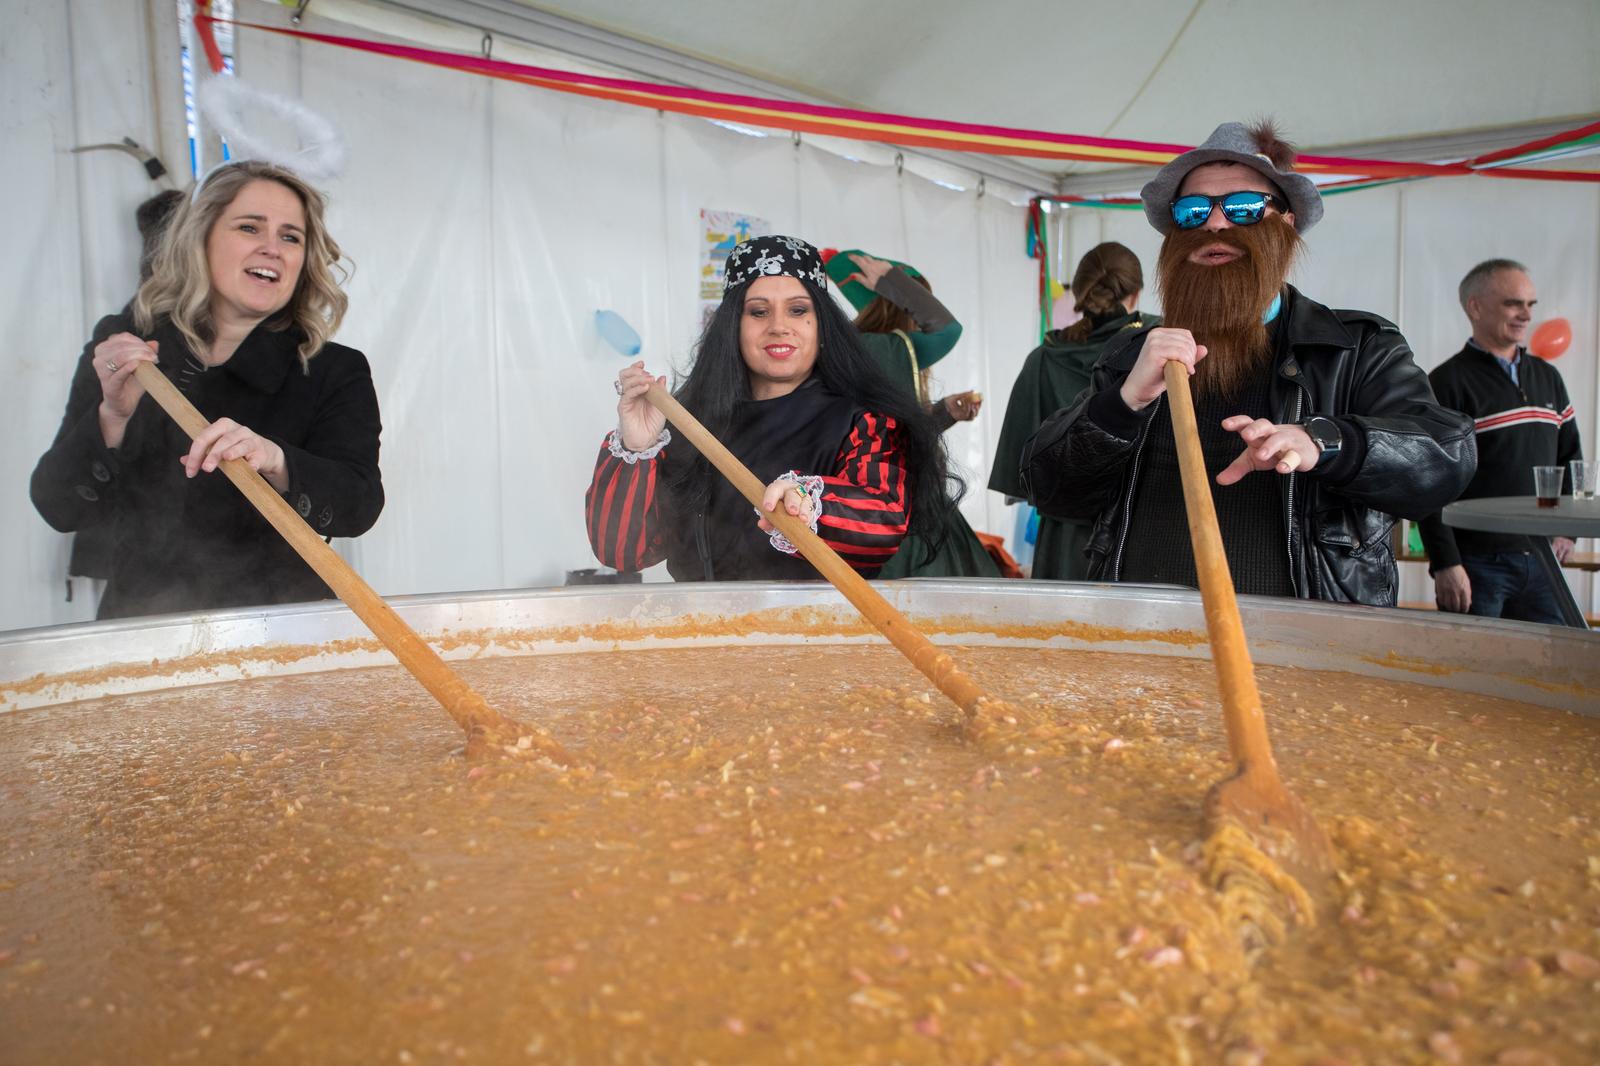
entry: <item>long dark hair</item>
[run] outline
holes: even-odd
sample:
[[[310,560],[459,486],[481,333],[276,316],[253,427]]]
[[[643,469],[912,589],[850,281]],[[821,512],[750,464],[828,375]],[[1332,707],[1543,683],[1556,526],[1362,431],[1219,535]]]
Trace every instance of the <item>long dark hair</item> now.
[[[863,349],[855,328],[828,294],[805,278],[797,278],[810,296],[818,324],[818,352],[812,375],[830,392],[849,399],[870,411],[892,417],[901,429],[911,501],[910,529],[936,550],[943,537],[947,512],[960,499],[966,485],[950,470],[941,436],[927,411],[883,375]],[[722,438],[732,423],[737,403],[753,400],[749,376],[740,348],[740,323],[749,281],[728,289],[697,344],[691,369],[673,395],[715,435]],[[675,436],[666,486],[683,514],[691,514],[704,508],[718,474],[690,442]]]

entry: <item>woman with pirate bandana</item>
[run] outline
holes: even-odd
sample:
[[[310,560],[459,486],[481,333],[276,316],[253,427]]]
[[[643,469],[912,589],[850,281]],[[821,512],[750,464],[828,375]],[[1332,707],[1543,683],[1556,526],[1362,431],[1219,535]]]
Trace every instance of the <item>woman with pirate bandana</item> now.
[[[726,261],[724,298],[699,341],[693,366],[675,397],[767,485],[764,503],[801,518],[863,576],[875,576],[912,530],[936,544],[949,506],[944,453],[937,429],[913,397],[902,395],[872,365],[851,325],[827,294],[824,267],[816,248],[794,237],[760,237],[738,246]],[[621,571],[637,571],[664,560],[675,580],[816,579],[816,572],[783,536],[758,514],[688,441],[674,438],[660,413],[643,398],[654,378],[640,361],[624,369],[617,379],[618,423],[601,447],[585,502],[589,537],[598,560]]]
[[[1285,282],[1306,230],[1322,216],[1321,196],[1309,179],[1292,171],[1293,152],[1269,127],[1227,123],[1204,144],[1175,158],[1141,191],[1147,217],[1166,236],[1157,265],[1165,325],[1124,334],[1100,357],[1088,393],[1042,426],[1022,452],[1023,483],[1040,512],[1095,521],[1088,547],[1091,579],[1197,585],[1163,375],[1165,362],[1178,361],[1191,376],[1199,433],[1229,567],[1238,592],[1393,606],[1399,582],[1389,539],[1395,515],[1421,519],[1457,497],[1477,465],[1470,418],[1440,406],[1398,329],[1374,314],[1327,309]]]

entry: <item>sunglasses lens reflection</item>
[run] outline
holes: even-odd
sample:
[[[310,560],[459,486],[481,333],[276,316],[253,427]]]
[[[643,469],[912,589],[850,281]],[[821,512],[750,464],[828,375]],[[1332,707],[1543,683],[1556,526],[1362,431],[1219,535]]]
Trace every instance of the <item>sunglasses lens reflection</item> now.
[[[1241,192],[1228,195],[1223,199],[1222,204],[1225,217],[1235,224],[1249,224],[1257,222],[1262,218],[1266,207],[1266,198],[1258,193]]]
[[[1192,229],[1204,224],[1209,216],[1212,208],[1212,202],[1209,197],[1194,195],[1179,198],[1174,202],[1171,209],[1173,218],[1177,226],[1184,229]]]

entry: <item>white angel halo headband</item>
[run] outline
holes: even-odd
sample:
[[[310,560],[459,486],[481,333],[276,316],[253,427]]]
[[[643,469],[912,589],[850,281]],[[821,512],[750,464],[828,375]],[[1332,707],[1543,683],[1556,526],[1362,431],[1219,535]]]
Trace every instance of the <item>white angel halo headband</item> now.
[[[296,100],[251,86],[231,74],[208,77],[200,84],[197,95],[200,110],[210,124],[229,145],[234,158],[212,167],[196,182],[190,200],[194,200],[212,175],[229,164],[247,160],[259,160],[289,169],[316,186],[338,176],[344,168],[346,156],[344,140],[330,121]],[[254,108],[289,126],[297,134],[298,144],[290,148],[253,135],[245,115],[246,108]]]

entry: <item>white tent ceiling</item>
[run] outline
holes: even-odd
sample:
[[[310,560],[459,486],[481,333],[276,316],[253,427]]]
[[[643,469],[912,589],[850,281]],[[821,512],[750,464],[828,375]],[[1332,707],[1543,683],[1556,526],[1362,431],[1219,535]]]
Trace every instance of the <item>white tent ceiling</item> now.
[[[864,109],[1041,130],[1194,144],[1222,120],[1274,113],[1292,138],[1309,150],[1379,144],[1462,132],[1507,130],[1498,143],[1517,143],[1524,127],[1567,128],[1600,111],[1600,4],[1592,0],[1320,0],[1011,0],[978,4],[965,0],[816,0],[808,4],[695,0],[643,5],[635,0],[572,0],[526,6],[728,68],[798,95]],[[1093,169],[1089,164],[1031,160],[1026,164],[1057,176]],[[447,10],[506,6],[491,0],[427,4]]]

